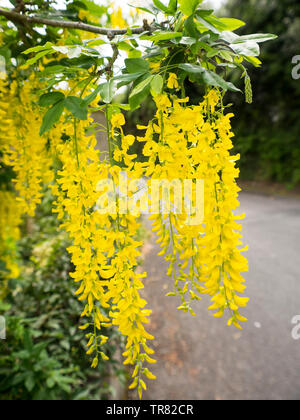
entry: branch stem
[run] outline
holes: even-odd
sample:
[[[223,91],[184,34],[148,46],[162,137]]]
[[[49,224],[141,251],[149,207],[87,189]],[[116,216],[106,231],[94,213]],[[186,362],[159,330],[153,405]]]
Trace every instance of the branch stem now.
[[[125,35],[128,31],[128,29],[112,29],[100,27],[80,22],[76,22],[60,20],[56,20],[38,17],[30,16],[23,14],[17,12],[13,10],[6,10],[0,7],[0,16],[2,16],[14,23],[16,23],[33,26],[37,24],[61,28],[74,29],[80,30],[88,32],[107,36],[112,37],[119,35]],[[150,32],[154,30],[154,28],[148,25],[148,23],[145,19],[142,27],[131,28],[131,32],[134,34],[140,34],[144,32]]]

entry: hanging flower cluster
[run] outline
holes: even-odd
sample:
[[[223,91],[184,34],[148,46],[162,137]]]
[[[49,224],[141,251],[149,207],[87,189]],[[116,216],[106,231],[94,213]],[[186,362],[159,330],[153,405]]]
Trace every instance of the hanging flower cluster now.
[[[180,99],[163,94],[155,97],[157,112],[155,118],[145,127],[137,127],[146,131],[145,137],[139,137],[137,141],[144,142],[143,155],[149,158],[146,164],[132,162],[137,156],[128,153],[130,144],[135,140],[128,136],[122,136],[122,145],[115,152],[115,159],[124,163],[131,174],[148,177],[152,184],[153,180],[180,181],[178,189],[173,182],[173,191],[167,191],[176,208],[165,208],[163,187],[160,193],[157,211],[157,202],[152,203],[153,230],[158,233],[158,241],[163,249],[160,255],[168,254],[165,259],[170,263],[168,274],[173,280],[173,291],[167,295],[178,295],[181,300],[180,310],[196,315],[191,306],[192,300],[201,300],[201,294],[209,294],[213,302],[209,309],[216,310],[215,317],[221,317],[227,308],[231,314],[228,324],[241,328],[239,321],[247,321],[239,312],[239,307],[247,306],[248,298],[238,296],[245,291],[244,280],[241,273],[248,270],[247,260],[242,254],[248,247],[241,249],[242,242],[241,227],[236,221],[245,216],[234,215],[233,211],[239,206],[238,197],[239,188],[236,181],[240,171],[234,166],[239,157],[229,154],[233,146],[231,139],[233,135],[230,120],[234,114],[224,114],[221,92],[214,89],[209,91],[200,106],[186,106],[190,98]],[[195,192],[202,192],[195,184],[197,180],[204,180],[204,194],[194,201]],[[170,88],[178,88],[176,75],[171,74],[168,83]],[[203,207],[204,221],[199,214],[201,203]],[[171,246],[171,254],[167,252]]]
[[[120,216],[117,208],[115,214],[102,214],[96,209],[99,196],[99,182],[110,178],[112,183],[116,186],[120,168],[100,161],[100,155],[97,149],[97,139],[93,136],[87,137],[85,131],[91,121],[74,123],[74,133],[71,141],[57,147],[58,156],[62,163],[62,170],[58,172],[57,184],[53,186],[52,191],[57,198],[55,211],[63,222],[62,226],[69,234],[74,244],[69,248],[76,271],[71,275],[79,285],[77,292],[80,301],[87,302],[81,317],[87,317],[91,320],[81,328],[84,329],[91,328],[93,332],[87,334],[89,349],[86,354],[94,354],[93,367],[98,366],[99,358],[109,360],[102,348],[108,340],[104,329],[115,324],[123,336],[127,337],[125,356],[125,364],[135,365],[133,388],[138,386],[140,395],[146,386],[141,376],[145,375],[152,380],[154,376],[143,366],[144,362],[156,362],[149,356],[154,352],[147,346],[147,340],[154,339],[143,327],[152,311],[145,309],[147,302],[139,296],[139,290],[144,287],[142,281],[146,274],[135,273],[142,243],[136,241],[139,224],[134,216],[126,215]]]
[[[88,355],[93,355],[92,367],[97,367],[99,359],[108,360],[109,356],[105,350],[107,339],[105,329],[114,325],[126,339],[125,362],[134,366],[132,388],[138,387],[140,397],[146,386],[143,378],[156,379],[144,363],[154,363],[153,351],[146,343],[154,338],[144,328],[152,311],[146,308],[147,302],[139,296],[146,274],[137,273],[141,251],[142,242],[137,241],[140,214],[148,209],[162,249],[159,255],[164,255],[169,264],[168,275],[172,278],[173,288],[168,295],[179,296],[181,303],[178,309],[196,315],[191,303],[201,299],[201,295],[208,294],[212,300],[211,310],[216,310],[214,317],[221,317],[227,308],[231,314],[228,324],[241,328],[240,322],[246,320],[239,312],[240,307],[246,306],[248,299],[239,295],[245,290],[242,272],[247,271],[247,260],[242,255],[241,227],[236,221],[244,216],[235,216],[233,212],[239,205],[237,179],[239,172],[234,163],[240,158],[229,153],[232,148],[231,114],[225,114],[222,102],[222,93],[215,89],[210,90],[198,106],[188,106],[189,98],[183,99],[164,93],[154,97],[157,109],[155,116],[146,127],[138,126],[145,134],[138,138],[124,133],[125,117],[120,113],[114,113],[108,123],[109,157],[101,161],[95,134],[88,135],[88,128],[93,124],[93,120],[80,121],[68,114],[45,136],[38,135],[42,117],[33,104],[32,89],[27,83],[20,87],[13,81],[9,94],[14,105],[13,111],[3,104],[0,110],[3,120],[1,135],[2,161],[13,168],[15,174],[14,183],[17,197],[12,193],[2,191],[0,215],[2,242],[6,248],[1,251],[13,276],[17,274],[12,262],[15,258],[15,248],[6,258],[10,237],[15,244],[19,234],[18,228],[22,214],[33,215],[42,197],[41,187],[56,177],[51,187],[56,200],[54,209],[62,223],[61,227],[69,234],[73,244],[69,249],[75,269],[71,276],[79,286],[76,293],[84,305],[82,316],[88,320],[80,329],[86,330]],[[139,208],[126,202],[139,194],[141,178],[148,185],[155,181],[162,186],[157,196],[138,195]],[[125,170],[131,186],[125,198],[120,195],[120,179]],[[143,143],[144,163],[132,152],[135,141]],[[179,86],[176,75],[171,72],[167,85],[171,91]],[[53,174],[53,156],[60,162],[60,169]],[[109,192],[106,202],[99,203],[103,189]],[[4,81],[1,86],[2,95],[7,95]],[[173,205],[169,205],[164,201],[168,195]],[[12,210],[17,203],[18,212],[13,215]],[[5,136],[7,124],[10,128],[10,134]],[[101,211],[101,205],[106,207],[106,212]],[[11,130],[12,119],[16,129]],[[165,181],[172,187],[166,188]],[[29,81],[34,85],[34,78]]]
[[[0,80],[0,116],[1,120],[0,131],[0,141],[1,151],[3,154],[3,149],[6,144],[12,141],[14,135],[11,129],[12,124],[13,126],[13,120],[9,117],[11,117],[10,107],[11,92],[8,83],[4,78]]]
[[[2,162],[13,169],[15,176],[13,181],[17,195],[17,200],[23,214],[34,216],[36,207],[41,202],[43,185],[49,183],[53,178],[53,173],[51,169],[52,162],[49,158],[47,150],[47,146],[48,138],[39,136],[42,117],[39,107],[35,105],[36,95],[34,97],[34,91],[37,87],[38,80],[33,74],[26,83],[20,85],[14,80],[10,85],[9,92],[6,93],[5,101],[1,102],[5,104],[9,126],[8,135],[3,134],[2,141]]]
[[[70,274],[79,285],[77,292],[80,301],[86,302],[82,315],[90,320],[81,329],[90,329],[94,333],[88,333],[87,354],[94,355],[92,366],[97,367],[100,357],[104,360],[108,360],[108,356],[103,349],[108,339],[104,330],[114,324],[127,339],[125,355],[125,364],[135,365],[132,388],[138,387],[140,396],[146,387],[143,376],[154,380],[154,375],[144,366],[145,362],[152,363],[156,361],[150,357],[154,351],[147,345],[147,341],[154,339],[144,328],[152,311],[145,309],[147,302],[139,296],[139,290],[143,288],[142,279],[146,276],[135,271],[139,263],[141,242],[136,241],[139,224],[135,216],[125,215],[103,215],[96,208],[100,193],[98,185],[101,180],[109,178],[117,185],[120,168],[105,161],[101,162],[95,136],[87,136],[87,131],[93,120],[77,121],[67,116],[45,136],[39,136],[41,122],[40,109],[33,109],[35,81],[33,76],[29,83],[19,86],[13,81],[8,92],[5,84],[1,85],[3,97],[9,93],[11,108],[3,99],[1,111],[3,123],[1,135],[2,162],[12,167],[15,175],[13,181],[16,193],[1,192],[0,220],[2,237],[1,258],[5,263],[10,276],[18,277],[16,258],[15,243],[19,238],[19,226],[21,222],[21,215],[33,216],[42,196],[42,187],[53,179],[54,175],[52,167],[53,158],[60,160],[62,168],[56,174],[56,181],[52,186],[52,192],[57,199],[54,210],[63,222],[62,226],[69,234],[74,244],[69,248],[76,271]],[[109,135],[114,134],[114,129],[121,124],[116,123]],[[9,136],[5,132],[6,124],[9,129]]]

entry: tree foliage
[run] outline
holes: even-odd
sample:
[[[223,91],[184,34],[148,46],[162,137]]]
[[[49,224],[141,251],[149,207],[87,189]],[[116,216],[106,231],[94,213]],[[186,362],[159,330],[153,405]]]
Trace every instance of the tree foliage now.
[[[292,71],[295,66],[292,62],[294,56],[299,55],[300,49],[299,33],[300,27],[300,6],[298,0],[266,1],[251,0],[242,4],[238,1],[230,0],[226,6],[228,14],[247,20],[247,26],[239,30],[240,35],[259,30],[263,28],[266,32],[273,31],[279,36],[274,42],[266,44],[262,51],[263,67],[256,71],[249,69],[254,88],[254,105],[250,107],[237,97],[233,97],[239,117],[234,123],[236,134],[236,150],[241,153],[241,167],[243,176],[249,178],[269,179],[293,185],[300,183],[300,159],[299,120],[298,115],[300,92],[300,82],[292,78]],[[232,80],[237,83],[236,74]]]

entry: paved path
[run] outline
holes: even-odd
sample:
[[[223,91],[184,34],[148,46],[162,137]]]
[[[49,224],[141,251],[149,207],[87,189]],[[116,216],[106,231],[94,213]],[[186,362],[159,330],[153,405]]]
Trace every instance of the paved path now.
[[[242,208],[247,214],[247,219],[244,223],[245,242],[251,246],[248,255],[251,271],[246,275],[248,285],[247,294],[251,299],[249,306],[244,312],[249,320],[242,332],[226,326],[225,319],[215,319],[208,312],[208,301],[205,299],[197,304],[197,319],[176,310],[177,299],[164,297],[169,282],[164,275],[166,265],[157,255],[157,246],[150,243],[146,249],[145,267],[149,277],[147,281],[145,293],[153,312],[150,330],[156,337],[155,344],[158,363],[153,367],[158,379],[150,383],[145,399],[198,399],[300,399],[300,342],[293,339],[291,333],[293,326],[290,322],[295,315],[300,315],[300,200],[291,198],[273,198],[251,194],[243,194],[241,198]]]

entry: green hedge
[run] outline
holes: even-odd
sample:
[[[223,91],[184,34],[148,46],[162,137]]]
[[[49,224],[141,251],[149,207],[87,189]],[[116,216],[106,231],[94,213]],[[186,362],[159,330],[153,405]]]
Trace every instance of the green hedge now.
[[[76,286],[68,274],[73,268],[66,250],[69,244],[66,235],[58,230],[58,225],[50,210],[50,198],[44,200],[42,208],[35,222],[28,220],[24,227],[24,236],[19,245],[22,273],[20,278],[9,281],[9,291],[5,299],[0,302],[0,315],[5,316],[7,327],[7,340],[0,340],[0,400],[91,400],[108,399],[114,392],[109,381],[111,374],[116,375],[124,382],[126,373],[114,358],[121,339],[113,330],[109,330],[110,340],[105,352],[111,356],[111,363],[101,363],[97,369],[90,369],[91,360],[86,354],[86,342],[83,331],[78,329],[83,308],[74,293]]]

